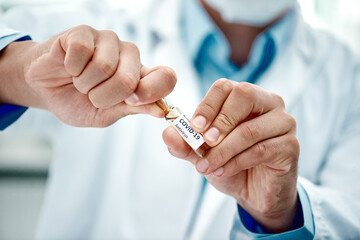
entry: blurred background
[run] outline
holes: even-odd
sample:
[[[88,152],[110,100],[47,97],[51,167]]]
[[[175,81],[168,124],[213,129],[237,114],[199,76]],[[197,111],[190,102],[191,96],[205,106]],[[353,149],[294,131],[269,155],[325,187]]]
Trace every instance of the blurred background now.
[[[11,131],[0,132],[0,240],[19,240],[34,239],[37,224],[41,209],[52,152],[52,148],[49,142],[45,137],[41,137],[25,132],[15,132]],[[333,33],[340,39],[353,47],[354,51],[360,51],[360,0],[299,0],[305,20],[315,28],[324,29]],[[6,15],[9,10],[18,7],[42,5],[51,5],[55,7],[59,5],[70,7],[81,4],[85,1],[83,0],[0,0],[0,15]],[[133,8],[140,4],[144,4],[147,0],[104,0],[113,8]]]

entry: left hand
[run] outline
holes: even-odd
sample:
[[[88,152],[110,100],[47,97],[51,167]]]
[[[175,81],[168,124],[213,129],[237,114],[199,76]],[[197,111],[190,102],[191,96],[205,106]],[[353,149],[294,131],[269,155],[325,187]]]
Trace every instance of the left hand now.
[[[114,32],[107,30],[100,31],[88,26],[82,25],[70,29],[41,43],[37,43],[30,41],[14,42],[8,45],[0,54],[0,103],[4,103],[41,108],[47,110],[52,113],[63,122],[70,125],[80,127],[105,127],[110,125],[122,118],[132,114],[147,114],[157,117],[164,117],[164,112],[156,105],[156,101],[168,95],[174,88],[176,81],[176,75],[172,69],[162,66],[148,68],[141,63],[140,53],[136,45],[130,42],[121,41]]]
[[[235,198],[240,205],[260,224],[272,232],[288,231],[294,219],[297,205],[297,169],[299,153],[299,145],[296,135],[296,123],[293,117],[286,113],[282,98],[259,87],[248,83],[239,83],[225,79],[216,81],[196,110],[191,122],[193,129],[203,134],[205,140],[212,148],[206,152],[204,158],[198,157],[195,153],[176,131],[173,127],[166,128],[162,136],[169,149],[170,153],[176,157],[187,160],[195,164],[198,171],[205,176],[212,185],[220,191]]]

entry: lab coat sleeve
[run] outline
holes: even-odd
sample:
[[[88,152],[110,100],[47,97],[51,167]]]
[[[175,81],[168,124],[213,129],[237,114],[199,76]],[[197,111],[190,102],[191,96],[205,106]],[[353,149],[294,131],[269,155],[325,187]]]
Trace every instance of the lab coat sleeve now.
[[[32,39],[26,34],[10,29],[0,26],[0,51],[4,49],[6,46],[15,41],[28,40]]]
[[[122,29],[121,27],[124,21],[121,10],[116,11],[107,5],[107,1],[101,0],[87,0],[79,4],[61,4],[38,6],[20,6],[14,7],[5,12],[0,18],[3,23],[7,26],[16,29],[29,33],[34,41],[41,42],[46,40],[62,32],[79,25],[88,25],[98,29],[102,29],[117,30]]]
[[[0,102],[0,130],[4,130],[6,128],[18,119],[27,109],[26,107],[10,105],[8,104],[1,104]],[[27,35],[17,31],[10,29],[2,27],[0,27],[0,51],[2,51],[6,46],[15,41],[17,41],[30,40],[31,38]]]
[[[314,235],[314,222],[310,202],[306,192],[301,184],[298,184],[297,188],[302,210],[304,221],[304,225],[297,229],[279,234],[268,234],[256,233],[249,231],[243,223],[242,219],[240,218],[239,213],[235,215],[233,227],[230,235],[230,239],[262,239],[273,240],[280,239],[278,240],[285,239],[304,240],[309,239],[313,239]]]
[[[49,113],[43,110],[37,109],[28,109],[27,107],[5,104],[0,104],[0,131],[5,130],[2,134],[18,132],[24,132],[48,135],[53,135],[53,131],[50,129],[58,129],[59,125],[58,121]],[[15,41],[20,41],[31,40],[30,35],[10,28],[2,22],[0,24],[0,51],[2,50],[11,43]],[[23,18],[23,23],[25,20]]]
[[[1,131],[5,129],[18,119],[27,109],[26,107],[11,105],[5,104],[1,104],[0,102],[0,131]]]
[[[326,156],[324,156],[326,159],[319,174],[319,183],[315,184],[303,178],[299,179],[301,183],[308,195],[310,200],[315,222],[315,239],[360,239],[360,139],[360,67],[358,66],[355,72],[355,76],[347,91],[347,94],[343,96],[344,102],[341,107],[347,109],[345,116],[338,116],[344,118],[341,125],[338,130],[334,130],[334,136]],[[347,87],[346,81],[351,82],[351,79],[343,79],[341,82],[342,87]]]

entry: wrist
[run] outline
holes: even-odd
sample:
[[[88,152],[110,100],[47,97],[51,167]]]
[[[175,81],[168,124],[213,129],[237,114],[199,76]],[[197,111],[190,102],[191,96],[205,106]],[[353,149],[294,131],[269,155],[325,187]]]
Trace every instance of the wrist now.
[[[283,210],[283,211],[268,215],[259,217],[259,224],[261,224],[268,232],[273,233],[280,233],[288,231],[292,229],[293,223],[295,219],[298,206],[297,203],[297,195],[296,197],[292,204],[287,207],[287,209]]]
[[[295,194],[294,200],[288,201],[285,204],[284,202],[278,205],[282,208],[274,206],[271,210],[265,210],[261,211],[250,208],[243,207],[246,212],[254,219],[266,233],[280,233],[292,230],[294,229],[294,221],[296,217],[299,209],[301,211],[301,205],[299,201],[297,193]],[[239,206],[244,206],[242,205],[238,202]]]
[[[35,50],[34,47],[38,43],[31,41],[20,41],[16,42],[13,42],[1,51],[0,62],[0,69],[1,73],[0,80],[0,103],[4,103],[16,105],[32,107],[43,108],[45,109],[45,106],[41,99],[26,81],[25,76],[25,70],[31,61],[32,52]]]

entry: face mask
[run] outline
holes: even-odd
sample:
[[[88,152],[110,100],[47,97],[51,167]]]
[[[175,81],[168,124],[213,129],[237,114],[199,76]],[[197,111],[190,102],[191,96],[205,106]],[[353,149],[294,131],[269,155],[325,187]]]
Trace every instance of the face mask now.
[[[280,16],[280,14],[287,10],[292,8],[295,6],[296,0],[207,0],[205,1],[215,8],[221,13],[224,20],[228,22],[235,23],[239,23],[251,25],[256,26],[264,26]]]

